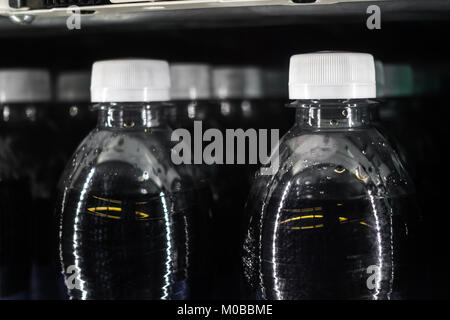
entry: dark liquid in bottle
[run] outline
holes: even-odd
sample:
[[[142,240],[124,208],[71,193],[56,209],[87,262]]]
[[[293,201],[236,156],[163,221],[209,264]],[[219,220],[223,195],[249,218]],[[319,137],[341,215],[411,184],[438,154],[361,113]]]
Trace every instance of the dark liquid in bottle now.
[[[195,238],[196,210],[193,195],[186,193],[178,193],[172,194],[163,192],[151,195],[130,195],[125,192],[113,194],[86,193],[82,190],[68,190],[62,200],[63,210],[61,217],[61,251],[62,263],[70,296],[75,299],[186,299],[191,297],[193,291],[192,284],[197,261],[194,246]]]
[[[287,187],[280,197],[274,196],[254,208],[256,212],[264,210],[265,214],[252,214],[244,245],[244,273],[249,297],[263,299],[399,299],[418,296],[420,283],[420,276],[423,271],[421,250],[418,238],[418,219],[411,199],[381,197],[368,191],[366,196],[336,199],[309,199],[303,196],[296,184],[292,182],[292,188]],[[324,186],[324,195],[331,191]],[[330,189],[338,186],[330,184]]]

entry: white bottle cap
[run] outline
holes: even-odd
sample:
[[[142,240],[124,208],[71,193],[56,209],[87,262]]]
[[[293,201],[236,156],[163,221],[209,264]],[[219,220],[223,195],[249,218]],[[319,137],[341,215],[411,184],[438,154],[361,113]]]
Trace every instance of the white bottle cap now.
[[[187,64],[175,63],[170,65],[171,93],[171,100],[186,100],[211,99],[211,90],[210,67],[205,64]]]
[[[215,98],[222,99],[250,99],[261,98],[263,95],[263,90],[262,71],[255,67],[219,67],[213,69],[212,76],[213,94]]]
[[[161,60],[137,59],[120,59],[116,60],[99,61],[94,63],[92,68],[91,85],[91,102],[138,102],[161,101],[168,101],[170,98],[170,75],[168,62]]]
[[[318,52],[316,53],[293,55],[290,60],[289,81],[289,99],[351,99],[376,98],[376,86],[374,60],[372,55],[364,53],[338,52]]]
[[[90,101],[90,84],[91,78],[90,71],[73,71],[69,72],[60,73],[57,77],[56,88],[57,101],[62,102],[85,102]]]
[[[50,79],[49,71],[37,69],[2,69],[0,72],[0,103],[18,103],[41,102],[49,102],[51,98]]]

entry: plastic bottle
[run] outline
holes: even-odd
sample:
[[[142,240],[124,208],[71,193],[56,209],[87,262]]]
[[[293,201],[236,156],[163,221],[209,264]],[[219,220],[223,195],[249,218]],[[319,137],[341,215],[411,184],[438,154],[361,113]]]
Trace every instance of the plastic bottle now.
[[[234,156],[234,164],[228,164],[220,166],[218,183],[219,195],[222,204],[214,217],[212,225],[213,238],[215,251],[213,255],[216,267],[216,282],[213,297],[217,299],[231,299],[240,297],[239,279],[241,274],[239,253],[241,238],[230,235],[230,230],[239,230],[242,224],[245,201],[249,191],[252,178],[257,165],[237,164],[237,151]],[[226,130],[231,129],[253,130],[267,127],[264,123],[267,119],[263,113],[268,110],[263,108],[263,85],[262,70],[255,67],[215,67],[212,73],[212,84],[213,96],[220,109],[220,116],[219,120],[221,124],[223,137],[226,137]]]
[[[243,67],[232,66],[230,67],[215,67],[212,72],[212,84],[213,96],[220,106],[220,122],[227,128],[240,128],[244,129],[265,127],[264,123],[265,119],[262,115],[267,110],[261,106],[264,104],[263,85],[263,73],[261,68],[251,66]]]
[[[61,196],[59,201],[60,225],[60,253],[67,286],[71,299],[185,299],[195,297],[195,271],[200,262],[195,244],[199,217],[191,172],[185,165],[174,165],[171,158],[171,131],[164,116],[165,101],[169,101],[170,79],[168,62],[158,60],[109,60],[94,63],[92,71],[91,98],[99,112],[98,124],[77,149],[63,174],[60,185]]]
[[[279,170],[273,175],[258,175],[253,186],[248,206],[248,224],[244,245],[244,275],[250,297],[265,299],[397,299],[416,294],[415,288],[406,286],[414,283],[420,278],[420,268],[423,258],[420,249],[418,215],[413,199],[414,190],[401,162],[386,139],[371,125],[369,107],[376,95],[374,62],[372,55],[360,53],[317,52],[319,53],[294,55],[290,60],[289,94],[297,111],[294,127],[281,139],[279,147]]]

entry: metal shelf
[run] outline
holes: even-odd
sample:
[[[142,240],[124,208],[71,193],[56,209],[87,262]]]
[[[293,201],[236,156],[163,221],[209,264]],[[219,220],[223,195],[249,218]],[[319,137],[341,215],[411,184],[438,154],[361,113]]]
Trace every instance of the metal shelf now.
[[[293,0],[186,0],[178,1],[127,2],[104,5],[80,7],[82,15],[82,24],[85,32],[95,29],[116,27],[125,28],[153,29],[182,28],[205,28],[247,26],[301,25],[306,24],[328,24],[335,21],[343,23],[363,23],[367,17],[366,8],[373,3],[381,8],[383,22],[406,21],[423,21],[450,20],[450,1],[442,0],[390,0],[380,1],[358,0],[317,0],[313,3],[298,3]],[[50,30],[56,32],[67,32],[66,24],[67,16],[71,13],[65,8],[55,8],[42,10],[26,8],[15,9],[5,6],[9,0],[0,0],[0,37],[6,37],[12,35],[3,31],[25,32],[32,30]],[[25,26],[12,23],[11,20],[25,24],[33,22]],[[115,1],[131,1],[129,0],[111,0]]]

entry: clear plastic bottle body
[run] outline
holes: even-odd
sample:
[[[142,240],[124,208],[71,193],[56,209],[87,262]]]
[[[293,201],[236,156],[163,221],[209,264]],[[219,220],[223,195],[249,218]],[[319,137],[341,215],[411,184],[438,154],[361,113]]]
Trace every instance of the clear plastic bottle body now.
[[[84,140],[78,148],[66,168],[60,182],[61,195],[58,208],[60,228],[60,254],[67,285],[72,299],[186,299],[195,296],[194,282],[198,273],[194,274],[200,264],[195,238],[204,218],[199,212],[192,173],[189,167],[183,165],[175,166],[171,160],[171,132],[162,113],[162,106],[158,103],[144,104],[136,103],[100,104],[98,126]]]
[[[293,104],[297,107],[296,123],[282,139],[279,146],[280,169],[272,176],[256,176],[247,205],[247,226],[243,254],[244,276],[249,295],[254,298],[267,299],[397,299],[416,294],[413,288],[405,288],[422,264],[418,242],[420,217],[412,201],[414,189],[396,153],[382,135],[370,123],[369,101],[350,100],[346,101],[312,101],[298,101]]]

